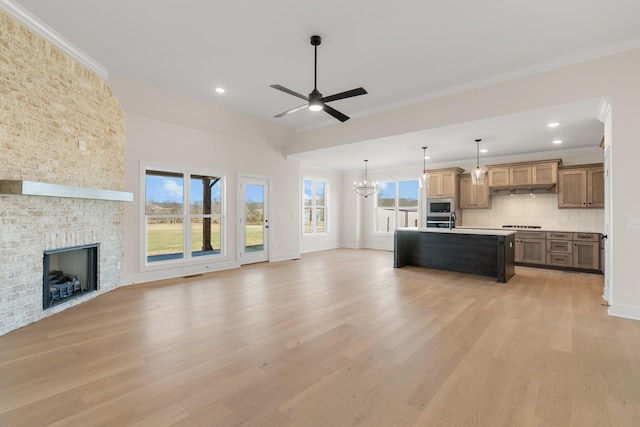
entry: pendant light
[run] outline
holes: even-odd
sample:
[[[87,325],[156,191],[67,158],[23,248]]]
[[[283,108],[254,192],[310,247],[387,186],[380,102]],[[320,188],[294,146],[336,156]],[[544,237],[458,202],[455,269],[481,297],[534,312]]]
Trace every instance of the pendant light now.
[[[369,184],[367,180],[368,179],[367,172],[367,166],[368,160],[364,160],[365,164],[364,181],[362,182],[355,182],[354,180],[353,188],[356,194],[363,196],[366,198],[374,194],[378,191],[378,186],[377,182],[372,182],[374,183]]]
[[[473,185],[484,185],[484,182],[486,170],[483,166],[482,169],[479,165],[479,144],[481,141],[481,139],[476,139],[475,141],[477,145],[477,164],[476,168],[472,171],[471,176]]]
[[[430,174],[427,172],[426,167],[426,149],[429,147],[424,146],[423,148],[422,146],[423,152],[423,172],[421,176],[420,177],[419,184],[421,188],[428,188],[430,181]]]

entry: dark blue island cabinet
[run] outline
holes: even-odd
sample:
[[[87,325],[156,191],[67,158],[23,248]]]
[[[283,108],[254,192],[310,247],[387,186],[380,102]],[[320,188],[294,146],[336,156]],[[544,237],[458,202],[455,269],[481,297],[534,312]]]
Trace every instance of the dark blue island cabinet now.
[[[515,273],[515,231],[465,228],[456,228],[452,230],[439,228],[403,228],[395,230],[394,241],[394,267],[415,266],[461,272],[496,277],[498,282],[506,283]]]

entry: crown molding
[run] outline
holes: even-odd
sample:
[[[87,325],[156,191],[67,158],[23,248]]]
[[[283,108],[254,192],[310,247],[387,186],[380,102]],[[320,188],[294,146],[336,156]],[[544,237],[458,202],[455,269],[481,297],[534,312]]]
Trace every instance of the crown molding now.
[[[85,66],[104,80],[108,79],[108,70],[103,66],[78,48],[46,24],[37,18],[30,12],[11,0],[0,0],[0,6],[15,18],[22,22],[32,30],[59,48],[67,54]]]

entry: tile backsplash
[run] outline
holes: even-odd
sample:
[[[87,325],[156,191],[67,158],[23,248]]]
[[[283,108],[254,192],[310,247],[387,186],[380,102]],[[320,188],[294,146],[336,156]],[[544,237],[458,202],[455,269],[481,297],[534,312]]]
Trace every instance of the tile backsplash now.
[[[505,224],[514,225],[540,225],[543,229],[552,230],[592,232],[603,232],[605,227],[604,220],[604,209],[558,209],[558,194],[536,194],[532,196],[523,194],[511,196],[507,195],[491,196],[491,209],[463,209],[462,225],[477,227],[500,227]]]

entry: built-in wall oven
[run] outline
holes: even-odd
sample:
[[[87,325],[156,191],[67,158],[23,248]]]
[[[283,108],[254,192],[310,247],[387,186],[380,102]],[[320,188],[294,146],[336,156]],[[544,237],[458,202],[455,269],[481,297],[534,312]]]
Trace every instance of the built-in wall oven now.
[[[455,225],[455,220],[451,219],[448,214],[447,216],[427,216],[426,226],[429,228],[451,228]],[[451,221],[453,221],[453,225],[452,226]]]
[[[452,214],[455,206],[453,198],[444,198],[442,199],[428,199],[427,202],[426,226],[432,228],[450,228],[455,225],[455,218]]]

